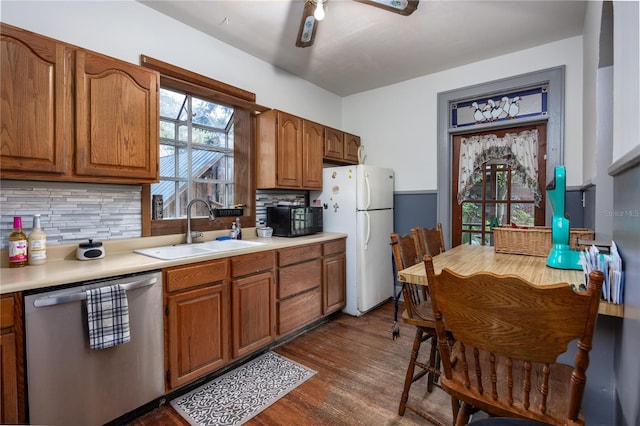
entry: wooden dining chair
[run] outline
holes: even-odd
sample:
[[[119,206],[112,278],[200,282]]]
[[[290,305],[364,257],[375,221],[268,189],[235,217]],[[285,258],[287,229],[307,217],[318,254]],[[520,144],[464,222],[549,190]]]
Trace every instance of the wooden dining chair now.
[[[428,392],[432,392],[434,386],[437,382],[440,374],[435,327],[432,308],[427,287],[409,283],[403,283],[402,291],[405,309],[402,315],[403,322],[416,327],[416,330],[410,360],[407,368],[404,385],[398,412],[401,417],[407,408],[434,424],[441,424],[439,420],[419,408],[417,404],[413,404],[408,401],[411,385],[418,380],[426,376]],[[392,233],[390,237],[395,266],[398,271],[414,265],[420,262],[412,236]],[[430,341],[430,349],[427,362],[421,362],[418,358],[422,344]],[[416,366],[419,370],[416,374]]]
[[[441,253],[445,252],[445,248],[443,232],[441,223],[439,223],[433,228],[424,228],[420,227],[412,228],[411,231],[416,246],[416,250],[421,261],[422,257],[427,254],[431,256],[435,256]]]
[[[488,272],[462,276],[445,268],[439,275],[435,275],[431,256],[425,256],[423,260],[425,265],[438,337],[442,362],[441,387],[452,397],[452,408],[456,425],[466,424],[471,414],[478,409],[495,416],[521,418],[554,425],[584,425],[584,419],[580,411],[595,324],[597,318],[603,279],[603,272],[595,271],[590,274],[586,292],[575,292],[568,283],[536,286],[514,275],[496,275]],[[567,351],[568,343],[578,339],[574,366],[557,362],[558,356]],[[445,329],[453,334],[455,341],[450,347],[444,339]]]

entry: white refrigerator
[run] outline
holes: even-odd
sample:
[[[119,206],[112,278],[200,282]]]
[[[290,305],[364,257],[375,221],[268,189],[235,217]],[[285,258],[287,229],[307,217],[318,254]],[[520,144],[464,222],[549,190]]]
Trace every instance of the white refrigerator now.
[[[355,316],[359,316],[379,305],[393,296],[394,282],[390,241],[390,234],[393,230],[393,204],[394,174],[392,169],[364,165],[332,167],[323,169],[323,191],[314,191],[310,193],[311,205],[323,207],[323,230],[327,232],[342,232],[348,234],[346,245],[346,305],[344,312]]]

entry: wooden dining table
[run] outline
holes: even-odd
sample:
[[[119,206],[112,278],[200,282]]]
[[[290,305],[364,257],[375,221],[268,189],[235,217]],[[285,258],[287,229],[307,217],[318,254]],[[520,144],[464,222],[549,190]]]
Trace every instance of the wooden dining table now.
[[[541,257],[511,254],[496,253],[493,246],[460,245],[433,257],[434,273],[439,274],[445,267],[461,275],[468,275],[479,272],[490,272],[501,275],[516,275],[534,284],[542,286],[563,282],[574,285],[578,288],[580,284],[585,284],[585,276],[584,271],[557,269],[546,266],[546,257]],[[429,285],[423,261],[411,266],[398,272],[398,281],[424,285]],[[623,317],[623,305],[615,305],[603,300],[600,304],[599,314]]]

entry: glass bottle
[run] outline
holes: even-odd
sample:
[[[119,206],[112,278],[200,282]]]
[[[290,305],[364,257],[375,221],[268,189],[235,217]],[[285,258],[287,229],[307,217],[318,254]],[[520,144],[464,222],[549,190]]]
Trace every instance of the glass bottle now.
[[[242,233],[240,221],[240,218],[236,218],[235,225],[236,223],[236,239],[241,240],[242,238]]]
[[[22,228],[22,221],[20,216],[16,216],[14,219],[13,230],[9,237],[9,268],[23,267],[27,265],[28,258],[27,257],[27,237]]]
[[[28,237],[28,265],[40,265],[46,263],[47,258],[46,249],[46,234],[41,228],[40,213],[33,216],[33,228]]]

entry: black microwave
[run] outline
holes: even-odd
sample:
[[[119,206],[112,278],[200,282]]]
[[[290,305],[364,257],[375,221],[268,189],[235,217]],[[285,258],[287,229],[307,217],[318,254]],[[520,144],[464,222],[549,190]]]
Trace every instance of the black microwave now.
[[[276,207],[267,207],[267,226],[273,228],[273,236],[292,237],[314,234],[323,231],[323,216],[322,207],[303,207],[280,206]]]

